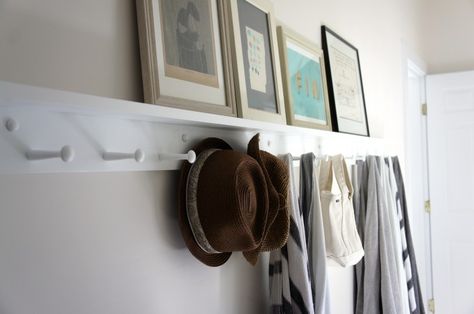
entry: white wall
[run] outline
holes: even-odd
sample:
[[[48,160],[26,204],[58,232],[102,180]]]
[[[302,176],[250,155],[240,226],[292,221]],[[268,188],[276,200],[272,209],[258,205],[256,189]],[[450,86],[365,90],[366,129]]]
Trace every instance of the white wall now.
[[[301,0],[297,1],[287,0],[274,0],[276,13],[284,23],[314,42],[321,46],[321,38],[319,26],[324,23],[345,38],[359,49],[360,60],[367,107],[370,131],[372,136],[387,138],[390,142],[389,149],[395,152],[402,153],[404,147],[401,135],[403,131],[403,111],[401,107],[403,100],[403,78],[406,74],[401,71],[402,54],[405,50],[417,54],[421,51],[420,42],[420,23],[419,16],[422,12],[418,1],[392,1],[388,0],[380,1],[367,0],[357,1],[340,0],[328,1]]]
[[[1,201],[0,222],[0,314],[58,314],[69,313],[73,314],[192,313],[263,313],[266,307],[265,294],[267,283],[261,274],[266,272],[263,263],[254,268],[244,263],[241,254],[237,254],[220,269],[213,269],[196,262],[186,250],[176,222],[175,199],[174,190],[177,184],[177,175],[171,172],[153,173],[136,173],[3,176],[0,181],[0,197]]]
[[[8,176],[0,176],[0,314],[34,313],[185,313],[189,312],[224,313],[263,313],[267,307],[267,271],[264,259],[256,268],[249,267],[238,253],[221,269],[209,269],[195,261],[185,248],[177,227],[175,209],[177,175],[173,172]],[[57,0],[0,0],[0,79],[112,97],[142,101],[142,96],[134,1],[94,0],[71,1]],[[316,43],[320,44],[320,24],[327,24],[359,48],[371,133],[378,137],[385,137],[394,151],[403,153],[403,97],[401,61],[404,47],[419,52],[419,3],[407,0],[316,1],[310,0],[274,0],[278,19]],[[335,313],[349,313],[352,309],[352,273],[330,268]]]
[[[425,8],[423,16],[423,56],[427,64],[429,74],[461,71],[474,70],[474,42],[473,38],[474,26],[474,0],[423,0]]]
[[[0,78],[6,80],[109,97],[137,100],[142,100],[142,88],[134,1],[105,0],[99,1],[88,0],[76,1],[47,0],[43,1],[21,0],[0,0]]]

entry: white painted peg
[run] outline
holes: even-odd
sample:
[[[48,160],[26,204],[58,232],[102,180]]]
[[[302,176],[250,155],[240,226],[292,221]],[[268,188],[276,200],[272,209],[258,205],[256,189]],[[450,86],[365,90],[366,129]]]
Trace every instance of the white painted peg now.
[[[318,148],[317,149],[319,154],[322,154],[322,147],[321,143],[318,143],[318,147],[317,145]]]
[[[25,155],[28,160],[39,160],[59,158],[64,162],[70,162],[74,159],[75,153],[72,147],[66,145],[62,147],[60,151],[54,151],[36,150],[32,150],[28,151]]]
[[[5,122],[5,126],[8,131],[11,132],[17,131],[20,127],[20,126],[19,122],[14,119],[10,118],[8,118]]]
[[[133,153],[112,152],[104,152],[103,155],[103,159],[107,161],[124,160],[129,159],[133,159],[137,162],[143,162],[145,159],[145,154],[143,150],[139,149],[138,149]]]
[[[160,161],[169,160],[186,160],[190,163],[194,163],[196,159],[196,155],[194,151],[192,149],[185,154],[162,153],[161,152],[158,156]]]

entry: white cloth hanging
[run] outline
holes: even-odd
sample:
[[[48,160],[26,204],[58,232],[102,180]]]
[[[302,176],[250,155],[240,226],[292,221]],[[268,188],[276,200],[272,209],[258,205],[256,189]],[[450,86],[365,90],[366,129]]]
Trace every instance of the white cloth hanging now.
[[[321,161],[319,180],[320,184],[321,199],[327,256],[335,261],[344,267],[354,265],[361,260],[364,254],[361,241],[357,231],[352,200],[352,188],[346,164],[342,155],[333,156],[327,161]]]

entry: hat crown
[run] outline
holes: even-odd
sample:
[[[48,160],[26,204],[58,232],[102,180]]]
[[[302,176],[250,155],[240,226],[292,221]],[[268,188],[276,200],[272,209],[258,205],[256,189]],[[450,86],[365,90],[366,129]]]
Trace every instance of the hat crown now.
[[[268,211],[268,198],[267,187],[263,172],[258,163],[248,155],[230,150],[222,150],[215,152],[207,158],[200,172],[197,190],[197,207],[202,226],[207,239],[214,249],[221,252],[245,251],[254,249],[260,244]]]

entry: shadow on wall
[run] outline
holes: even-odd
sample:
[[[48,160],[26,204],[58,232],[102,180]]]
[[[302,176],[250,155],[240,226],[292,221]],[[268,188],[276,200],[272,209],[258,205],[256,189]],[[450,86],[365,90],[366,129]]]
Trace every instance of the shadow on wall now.
[[[166,183],[160,192],[151,190],[150,187],[156,186],[156,183],[147,185],[150,190],[148,195],[153,195],[153,200],[158,228],[158,237],[164,240],[171,248],[180,250],[183,249],[188,250],[182,238],[178,224],[177,203],[178,196],[177,195],[177,191],[179,179],[179,171],[167,171],[162,174],[166,176]],[[148,176],[148,180],[156,180],[156,176]],[[190,253],[190,258],[193,258]],[[163,207],[161,206],[167,204]]]

